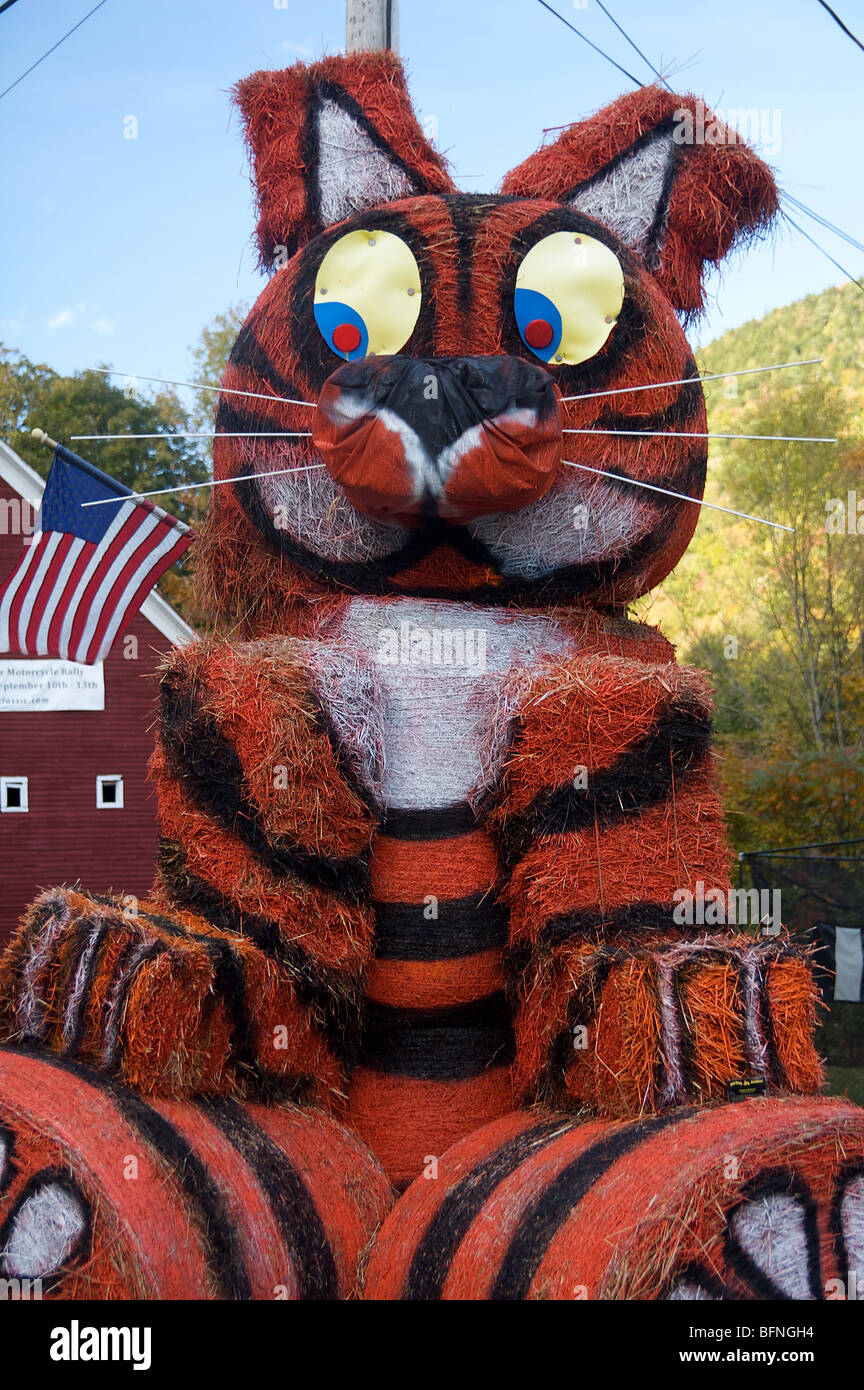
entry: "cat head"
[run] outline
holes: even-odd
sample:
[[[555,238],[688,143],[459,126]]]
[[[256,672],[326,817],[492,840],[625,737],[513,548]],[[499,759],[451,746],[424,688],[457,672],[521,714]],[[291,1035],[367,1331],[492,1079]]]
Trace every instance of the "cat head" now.
[[[635,484],[701,497],[707,457],[704,399],[682,323],[702,309],[704,270],[724,257],[738,238],[762,230],[777,209],[777,192],[770,170],[695,98],[645,86],[566,130],[506,175],[498,195],[460,194],[411,110],[400,64],[391,53],[353,55],[251,76],[236,88],[254,168],[259,211],[257,236],[262,264],[273,272],[235,342],[222,384],[214,454],[216,478],[239,480],[214,489],[198,557],[201,588],[214,613],[253,630],[279,630],[298,607],[341,593],[439,596],[482,604],[538,606],[572,602],[620,608],[668,575],[684,551],[697,522],[699,506]]]

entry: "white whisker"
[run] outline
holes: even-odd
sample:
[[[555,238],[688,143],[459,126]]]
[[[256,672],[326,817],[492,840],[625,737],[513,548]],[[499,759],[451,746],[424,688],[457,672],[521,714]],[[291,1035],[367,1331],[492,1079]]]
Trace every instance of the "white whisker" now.
[[[711,503],[664,487],[571,461],[562,460],[565,466],[570,466],[603,477],[607,477],[626,484],[647,489],[671,497],[732,515],[751,520],[778,529],[794,533],[795,528],[738,510]]]
[[[86,507],[109,504],[113,502],[120,503],[157,496],[170,495],[176,493],[250,480],[262,477],[296,473],[307,473],[326,466],[322,463],[268,471],[264,473],[259,472],[192,484],[179,485],[175,487],[91,500],[80,504],[82,507]]]
[[[729,372],[708,374],[668,381],[650,383],[562,397],[562,401],[575,401],[624,394],[707,381],[726,379],[732,377],[768,372],[803,366],[820,364],[825,359],[817,358],[771,365]]]
[[[284,403],[311,408],[315,408],[315,403],[296,399],[273,396],[266,393],[258,393],[200,383],[195,383],[161,378],[135,373],[128,373],[96,367],[88,369],[98,373],[124,377],[131,381],[140,380],[189,388],[190,389],[235,395],[278,403]]]
[[[639,430],[624,430],[597,428],[564,428],[563,433],[641,437],[666,437],[700,439],[713,439],[827,443],[834,444],[838,442],[836,437],[781,436],[728,433],[706,433],[683,431]]]
[[[104,434],[69,436],[72,441],[112,441],[128,439],[149,440],[158,440],[228,438],[260,438],[311,437],[311,431],[262,431],[228,432],[210,431],[212,432],[195,432]]]

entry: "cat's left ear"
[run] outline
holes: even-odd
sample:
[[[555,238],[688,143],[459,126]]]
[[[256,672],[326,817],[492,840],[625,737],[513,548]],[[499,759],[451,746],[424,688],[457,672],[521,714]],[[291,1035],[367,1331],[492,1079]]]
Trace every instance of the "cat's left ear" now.
[[[591,118],[568,127],[554,144],[543,146],[505,177],[501,193],[565,203],[599,221],[642,257],[676,309],[692,314],[703,308],[703,277],[706,266],[721,261],[738,238],[765,229],[780,205],[771,169],[695,96],[680,97],[656,86],[647,86],[618,100]]]

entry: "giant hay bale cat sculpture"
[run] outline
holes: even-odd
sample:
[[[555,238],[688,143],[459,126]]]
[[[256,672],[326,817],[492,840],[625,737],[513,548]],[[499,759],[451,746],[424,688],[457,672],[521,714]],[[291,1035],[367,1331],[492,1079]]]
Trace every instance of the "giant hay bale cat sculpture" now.
[[[410,110],[400,64],[391,54],[363,54],[252,76],[237,88],[256,175],[261,262],[273,271],[232,350],[217,411],[216,488],[199,546],[198,579],[215,631],[166,663],[153,769],[164,841],[152,900],[137,907],[58,889],[36,902],[2,964],[0,1110],[10,1160],[54,1171],[58,1211],[73,1179],[79,1205],[93,1142],[84,1120],[21,1115],[21,1068],[66,1069],[108,1126],[135,1124],[157,1167],[190,1135],[220,1138],[210,1196],[231,1164],[260,1165],[262,1115],[273,1115],[264,1198],[291,1190],[297,1249],[309,1251],[308,1212],[344,1263],[382,1219],[381,1163],[401,1195],[372,1248],[365,1295],[376,1298],[814,1297],[864,1264],[864,1111],[821,1098],[810,968],[788,940],[678,923],[672,909],[681,890],[727,893],[727,851],[710,747],[711,697],[703,674],[676,665],[669,641],[625,610],[672,570],[693,534],[701,495],[707,455],[703,389],[679,319],[700,310],[703,270],[769,222],[778,200],[770,170],[723,130],[708,144],[679,143],[680,118],[698,103],[647,87],[572,128],[509,173],[498,196],[460,195]],[[27,1212],[34,1267],[28,1271],[18,1183],[0,1214],[19,1271],[50,1275],[61,1295],[99,1250],[39,1239],[39,1210]],[[357,1288],[347,1267],[327,1284],[275,1276],[273,1284],[338,1298]],[[206,1242],[213,1207],[186,1186],[191,1223]],[[757,1079],[764,1097],[727,1104],[727,1082]],[[254,1280],[218,1280],[210,1295],[267,1284],[260,1268]],[[236,1214],[221,1203],[221,1249]]]

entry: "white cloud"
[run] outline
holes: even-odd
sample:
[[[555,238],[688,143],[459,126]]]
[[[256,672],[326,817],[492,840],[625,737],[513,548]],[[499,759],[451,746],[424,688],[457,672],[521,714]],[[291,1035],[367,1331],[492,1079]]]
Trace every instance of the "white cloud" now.
[[[103,317],[99,317],[93,321],[91,326],[94,331],[102,335],[108,335],[113,334],[116,328],[116,322]]]
[[[52,332],[64,327],[69,326],[73,323],[76,317],[76,310],[66,308],[59,311],[47,322],[47,329]]]

